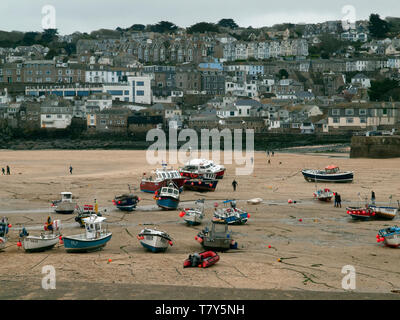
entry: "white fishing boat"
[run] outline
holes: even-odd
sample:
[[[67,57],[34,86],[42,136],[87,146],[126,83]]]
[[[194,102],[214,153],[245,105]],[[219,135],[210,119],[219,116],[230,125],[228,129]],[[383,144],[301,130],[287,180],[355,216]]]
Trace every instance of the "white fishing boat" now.
[[[200,200],[197,200],[196,203],[199,206],[196,208],[186,208],[180,212],[180,217],[189,225],[197,225],[201,224],[204,217],[204,199]]]
[[[377,236],[377,242],[383,242],[387,246],[396,248],[400,246],[400,228],[396,226],[392,226],[394,227],[391,227],[379,230]]]
[[[259,204],[264,200],[261,198],[255,198],[247,200],[247,203],[250,204],[255,205]]]
[[[143,247],[153,252],[162,252],[167,250],[168,246],[172,246],[173,245],[172,240],[172,238],[165,232],[153,229],[143,229],[138,235],[137,237]]]
[[[247,212],[243,210],[236,208],[236,201],[234,200],[227,200],[222,202],[224,203],[222,204],[230,204],[230,208],[224,208],[218,209],[216,205],[215,207],[213,219],[215,221],[222,221],[227,223],[228,224],[245,224],[248,220],[250,218],[250,214]]]
[[[77,206],[77,202],[72,201],[72,193],[70,192],[61,192],[61,200],[57,200],[52,202],[52,207],[54,207],[54,211],[57,213],[62,214],[73,214]]]
[[[52,249],[59,241],[60,234],[59,232],[61,225],[61,220],[56,220],[51,223],[47,223],[45,227],[45,232],[43,232],[38,236],[30,235],[24,227],[20,235],[20,239],[22,239],[22,246],[26,252],[41,252]]]

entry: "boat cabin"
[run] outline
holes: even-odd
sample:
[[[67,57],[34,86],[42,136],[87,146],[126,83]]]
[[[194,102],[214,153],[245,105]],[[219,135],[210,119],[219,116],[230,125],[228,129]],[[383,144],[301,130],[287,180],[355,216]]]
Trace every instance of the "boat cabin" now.
[[[160,194],[158,195],[162,196],[167,197],[179,198],[179,190],[173,186],[171,185],[167,186],[169,187],[165,187],[161,188]]]
[[[87,218],[82,219],[85,224],[86,236],[87,239],[95,239],[100,236],[103,232],[102,226],[102,222],[106,219],[105,217],[91,216]]]
[[[61,192],[61,201],[64,202],[72,202],[72,193],[70,192]]]
[[[325,167],[325,172],[328,174],[334,174],[339,172],[339,167],[334,165],[330,165],[330,166]]]

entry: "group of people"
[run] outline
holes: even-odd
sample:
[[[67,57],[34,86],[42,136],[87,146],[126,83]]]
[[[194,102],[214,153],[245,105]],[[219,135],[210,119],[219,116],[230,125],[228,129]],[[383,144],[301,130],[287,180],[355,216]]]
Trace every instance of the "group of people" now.
[[[334,195],[335,195],[334,202],[334,207],[340,207],[341,209],[341,197],[339,193],[335,192]],[[371,202],[374,206],[375,205],[376,195],[375,197],[375,192],[373,191],[371,191]]]
[[[10,168],[7,164],[6,169],[3,167],[2,170],[2,174],[4,175],[8,174],[6,175],[10,175]]]

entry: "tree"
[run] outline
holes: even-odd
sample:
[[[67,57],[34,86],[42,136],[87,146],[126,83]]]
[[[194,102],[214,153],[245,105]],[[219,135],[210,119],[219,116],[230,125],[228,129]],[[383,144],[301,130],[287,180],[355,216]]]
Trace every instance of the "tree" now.
[[[52,42],[57,39],[58,35],[58,29],[45,29],[42,34],[41,38],[41,42],[45,45],[47,45],[51,43]]]
[[[144,31],[145,29],[145,25],[141,24],[133,24],[129,29],[129,30],[134,31]]]
[[[235,22],[234,20],[229,18],[230,19],[221,19],[217,24],[218,26],[233,29],[235,29],[239,27]]]
[[[37,40],[36,39],[39,35],[39,33],[37,32],[26,32],[24,35],[23,39],[21,41],[21,45],[24,46],[30,46],[36,43]]]
[[[219,30],[218,26],[212,23],[202,22],[201,22],[193,25],[188,28],[187,31],[189,34],[196,33],[215,32],[219,32]]]
[[[369,26],[368,26],[371,36],[380,39],[385,38],[385,37],[389,30],[389,24],[384,20],[380,19],[380,18],[379,14],[371,14],[369,20]]]
[[[386,79],[382,81],[373,81],[371,82],[371,86],[368,92],[371,101],[388,101],[390,98],[390,93],[399,87],[399,82],[395,80]]]
[[[150,25],[150,31],[160,33],[168,32],[173,32],[179,28],[174,24],[171,22],[165,21],[161,21],[154,25]]]
[[[282,69],[280,71],[279,69],[278,75],[280,79],[287,79],[289,77],[289,73],[286,71],[288,70]]]

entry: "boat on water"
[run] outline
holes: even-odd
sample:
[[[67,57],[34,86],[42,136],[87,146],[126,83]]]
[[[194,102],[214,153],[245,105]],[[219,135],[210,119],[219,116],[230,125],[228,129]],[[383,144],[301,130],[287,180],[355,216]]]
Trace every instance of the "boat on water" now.
[[[195,236],[195,240],[197,241],[207,250],[225,251],[231,249],[237,249],[237,242],[232,239],[231,233],[228,229],[228,225],[226,222],[212,221],[211,220],[210,224]]]
[[[93,216],[97,216],[101,217],[103,215],[99,212],[98,211],[98,205],[96,199],[95,201],[95,205],[87,204],[86,203],[83,207],[83,210],[79,205],[78,208],[78,213],[76,217],[75,216],[75,221],[78,222],[81,227],[83,227],[85,226],[84,219]]]
[[[326,202],[331,201],[332,197],[334,197],[334,193],[328,188],[323,188],[325,189],[320,189],[316,190],[313,194],[314,198],[318,199],[317,200]]]
[[[61,200],[58,200],[52,201],[52,207],[54,207],[54,211],[57,213],[62,214],[73,214],[77,206],[77,202],[72,201],[72,193],[70,192],[61,192]]]
[[[370,207],[376,214],[376,218],[391,220],[395,218],[398,212],[398,208],[396,207],[383,206],[369,205],[369,209]]]
[[[213,265],[219,261],[219,256],[216,252],[212,251],[205,251],[198,253],[194,253],[193,255],[189,255],[188,259],[185,260],[183,266],[184,268],[191,267],[196,267],[205,268],[209,267]]]
[[[186,178],[177,170],[172,168],[168,169],[166,167],[161,169],[156,169],[152,174],[148,176],[144,172],[140,184],[140,190],[143,192],[154,193],[161,188],[166,186],[172,181],[180,190],[183,185]]]
[[[156,200],[156,204],[160,207],[165,210],[176,210],[179,204],[180,198],[179,190],[177,186],[171,182],[170,182],[168,186],[164,187],[163,187],[158,191],[155,194],[154,199]]]
[[[374,218],[376,214],[374,210],[367,206],[365,207],[347,207],[346,209],[346,213],[351,216],[354,220],[370,220]]]
[[[41,252],[53,249],[56,244],[58,244],[60,236],[61,221],[56,219],[53,223],[48,220],[45,226],[44,230],[41,234],[37,236],[29,234],[24,226],[19,236],[21,237],[19,242],[26,252],[30,253],[37,252]]]
[[[305,169],[301,171],[305,180],[309,182],[352,182],[355,174],[351,171],[341,172],[338,166],[334,165],[326,166],[324,170]]]
[[[8,240],[8,236],[7,235],[9,231],[10,225],[8,222],[8,218],[4,217],[3,217],[0,222],[0,250],[3,250],[5,247]]]
[[[186,208],[180,212],[179,216],[189,225],[195,226],[201,224],[204,217],[204,199],[203,199],[195,201],[197,202],[194,203],[197,204],[197,208]]]
[[[130,185],[128,185],[129,193],[116,196],[115,197],[112,201],[113,203],[119,210],[124,211],[132,211],[136,209],[138,203],[141,199],[137,196],[132,193]]]
[[[396,248],[400,246],[400,227],[396,226],[392,226],[394,227],[390,227],[379,230],[377,236],[376,236],[378,244],[380,242],[385,242],[383,243],[387,246]]]
[[[208,173],[211,174],[215,174],[216,179],[222,179],[226,170],[225,166],[215,164],[213,161],[204,159],[192,159],[186,163],[184,167],[179,170],[181,174],[185,177],[193,179]]]
[[[147,228],[142,230],[137,236],[137,238],[140,242],[143,247],[150,251],[155,253],[162,252],[166,251],[168,247],[173,245],[172,239],[166,232],[158,230],[152,229],[147,229]]]
[[[216,205],[215,208],[214,213],[213,220],[226,222],[228,224],[245,224],[248,220],[250,218],[250,214],[249,213],[243,210],[236,208],[236,201],[234,200],[227,200],[222,203],[226,204],[230,203],[230,208],[223,208],[219,209]]]
[[[64,247],[68,253],[83,252],[90,252],[99,250],[103,248],[112,237],[112,233],[102,228],[102,224],[106,219],[105,217],[92,216],[83,219],[85,226],[85,233],[80,234],[76,235],[67,236],[63,236]]]

